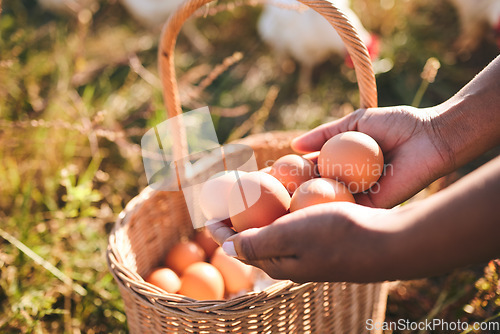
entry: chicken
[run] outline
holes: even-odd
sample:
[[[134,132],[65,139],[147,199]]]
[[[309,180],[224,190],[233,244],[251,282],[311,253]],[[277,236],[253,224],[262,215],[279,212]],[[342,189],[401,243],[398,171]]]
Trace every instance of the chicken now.
[[[168,18],[185,0],[120,0],[122,4],[131,16],[142,25],[154,31],[159,32]],[[37,0],[43,8],[54,13],[65,15],[78,15],[84,10],[88,9],[92,13],[96,12],[99,7],[98,0]],[[205,55],[211,51],[211,47],[204,36],[198,31],[192,20],[188,20],[183,27],[183,32],[193,46]]]
[[[312,9],[294,0],[274,0],[265,5],[258,23],[258,31],[262,39],[274,49],[278,56],[290,56],[300,64],[300,69],[298,89],[301,93],[310,89],[313,68],[325,61],[333,54],[347,56],[346,49],[340,37],[326,19]],[[372,58],[378,55],[378,39],[364,28],[360,20],[350,8],[350,0],[328,0],[337,6],[350,20],[371,54]],[[346,62],[349,63],[350,58],[346,57]]]
[[[185,0],[120,0],[131,16],[144,26],[154,30],[160,30],[163,25],[171,14],[175,12],[177,9]],[[201,53],[206,54],[211,51],[211,47],[206,39],[199,31],[194,24],[193,20],[188,20],[183,27],[183,32],[193,46],[201,52]]]
[[[76,15],[81,12],[85,9],[89,9],[93,12],[97,11],[98,5],[96,0],[37,0],[43,8],[51,12],[64,15]]]
[[[134,18],[143,25],[150,28],[160,28],[165,22],[169,15],[173,13],[184,0],[121,0],[121,2],[130,14]],[[45,9],[55,13],[66,14],[76,13],[85,8],[89,8],[92,4],[96,4],[98,0],[38,0],[41,6]]]
[[[456,43],[456,47],[460,53],[466,53],[474,50],[484,38],[487,33],[488,35],[487,29],[492,30],[495,35],[497,44],[500,50],[500,0],[450,0],[457,10],[461,25],[461,34]]]
[[[161,27],[165,23],[167,19],[185,0],[121,0],[121,2],[130,14],[133,17],[144,26],[154,28]]]

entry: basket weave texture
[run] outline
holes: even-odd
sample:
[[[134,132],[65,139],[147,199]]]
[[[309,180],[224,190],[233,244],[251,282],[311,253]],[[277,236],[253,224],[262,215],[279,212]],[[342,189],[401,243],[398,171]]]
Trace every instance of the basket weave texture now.
[[[388,286],[384,283],[366,284],[338,283],[313,283],[297,284],[290,281],[281,281],[260,292],[251,292],[242,296],[222,301],[197,301],[184,296],[167,293],[143,280],[163,260],[168,250],[181,240],[192,236],[194,231],[182,192],[159,191],[148,187],[132,200],[120,214],[110,235],[107,253],[108,266],[118,285],[125,304],[128,324],[131,333],[329,333],[368,333],[365,322],[370,319],[377,323],[384,320]],[[354,63],[358,80],[362,107],[377,107],[377,97],[375,81],[368,52],[346,17],[328,1],[322,0],[311,1],[299,0],[303,3],[316,10],[329,21],[343,39]],[[175,76],[173,53],[177,36],[183,23],[199,8],[213,0],[188,0],[171,16],[164,29],[159,50],[159,61],[165,101],[169,118],[182,114]],[[300,132],[271,132],[248,137],[238,142],[253,148],[259,169],[286,154],[292,153],[289,142]],[[177,155],[184,153],[185,139],[180,122],[177,135]],[[208,160],[197,164],[196,170],[198,174],[211,175],[211,166]]]

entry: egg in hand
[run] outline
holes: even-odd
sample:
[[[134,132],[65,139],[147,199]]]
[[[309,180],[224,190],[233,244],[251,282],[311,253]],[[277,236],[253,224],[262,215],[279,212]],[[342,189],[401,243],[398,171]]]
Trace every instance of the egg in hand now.
[[[317,178],[308,181],[302,184],[294,193],[291,200],[290,208],[290,212],[293,212],[303,208],[318,204],[343,201],[348,202],[355,203],[354,197],[343,184],[331,179]]]
[[[288,154],[276,160],[273,164],[269,172],[269,174],[273,176],[281,182],[286,187],[290,194],[291,194],[303,183],[318,176],[316,170],[315,164],[311,161],[295,154]]]
[[[243,171],[232,170],[230,171],[225,171],[217,173],[204,183],[200,192],[199,201],[201,209],[206,219],[210,220],[214,219],[219,220],[223,220],[229,218],[229,214],[228,205],[231,188],[241,177],[247,173]]]
[[[272,176],[266,173],[260,172],[252,172],[241,176],[239,182],[235,183],[232,188],[230,193],[228,206],[230,216],[234,229],[238,232],[251,228],[256,228],[265,226],[270,224],[275,220],[288,212],[291,198],[287,190],[282,183]]]
[[[376,183],[382,174],[384,169],[384,159],[382,151],[377,142],[372,138],[366,134],[355,131],[349,131],[338,134],[327,141],[323,146],[318,157],[318,169],[321,177],[333,179],[344,183],[352,193],[358,193],[369,189]]]

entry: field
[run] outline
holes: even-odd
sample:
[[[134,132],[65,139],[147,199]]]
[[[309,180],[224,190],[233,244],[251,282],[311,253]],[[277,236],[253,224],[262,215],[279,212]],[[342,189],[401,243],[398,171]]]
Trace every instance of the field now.
[[[3,0],[0,22],[0,333],[127,333],[124,305],[105,261],[107,238],[117,216],[127,203],[147,185],[139,145],[141,137],[151,126],[165,120],[165,114],[156,62],[159,33],[138,25],[116,0],[100,1],[97,7],[80,12],[77,16],[54,14],[43,10],[35,1]],[[222,142],[256,132],[275,130],[308,129],[351,112],[359,103],[358,91],[352,70],[337,56],[314,70],[312,90],[304,94],[297,94],[297,72],[290,61],[285,72],[279,65],[271,49],[259,40],[256,28],[260,6],[248,6],[193,20],[198,32],[208,40],[210,48],[201,51],[194,47],[187,34],[181,34],[176,51],[179,82],[185,111],[210,105],[219,138]],[[382,42],[380,56],[386,67],[377,77],[380,106],[407,104],[424,107],[440,103],[453,95],[499,53],[491,35],[481,41],[477,49],[467,54],[459,54],[454,50],[460,29],[455,9],[445,0],[353,0],[353,6],[366,27],[379,35]],[[393,320],[402,318],[417,321],[436,318],[452,321],[481,321],[500,316],[500,262],[493,261],[437,277],[404,283],[394,287],[389,299],[387,318]],[[420,78],[424,66],[430,57],[438,59],[441,66],[433,83]],[[497,149],[465,167],[451,177],[456,179],[498,154]],[[217,74],[213,70],[218,66],[224,70]],[[470,240],[470,247],[481,240]]]

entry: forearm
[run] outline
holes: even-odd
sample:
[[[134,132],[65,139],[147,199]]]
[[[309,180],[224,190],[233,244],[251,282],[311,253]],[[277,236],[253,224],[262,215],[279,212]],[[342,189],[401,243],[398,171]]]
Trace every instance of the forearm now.
[[[428,276],[445,272],[455,268],[488,260],[500,256],[500,156],[448,188],[424,200],[396,209],[391,213],[392,221],[397,225],[392,242],[388,243],[387,257],[390,264],[390,279],[405,279]]]
[[[449,152],[443,152],[448,162],[445,172],[449,172],[461,166],[482,154],[488,150],[500,144],[500,55],[468,84],[453,97],[444,103],[434,108],[438,115],[433,123],[436,131],[441,137],[446,147],[440,148]]]

